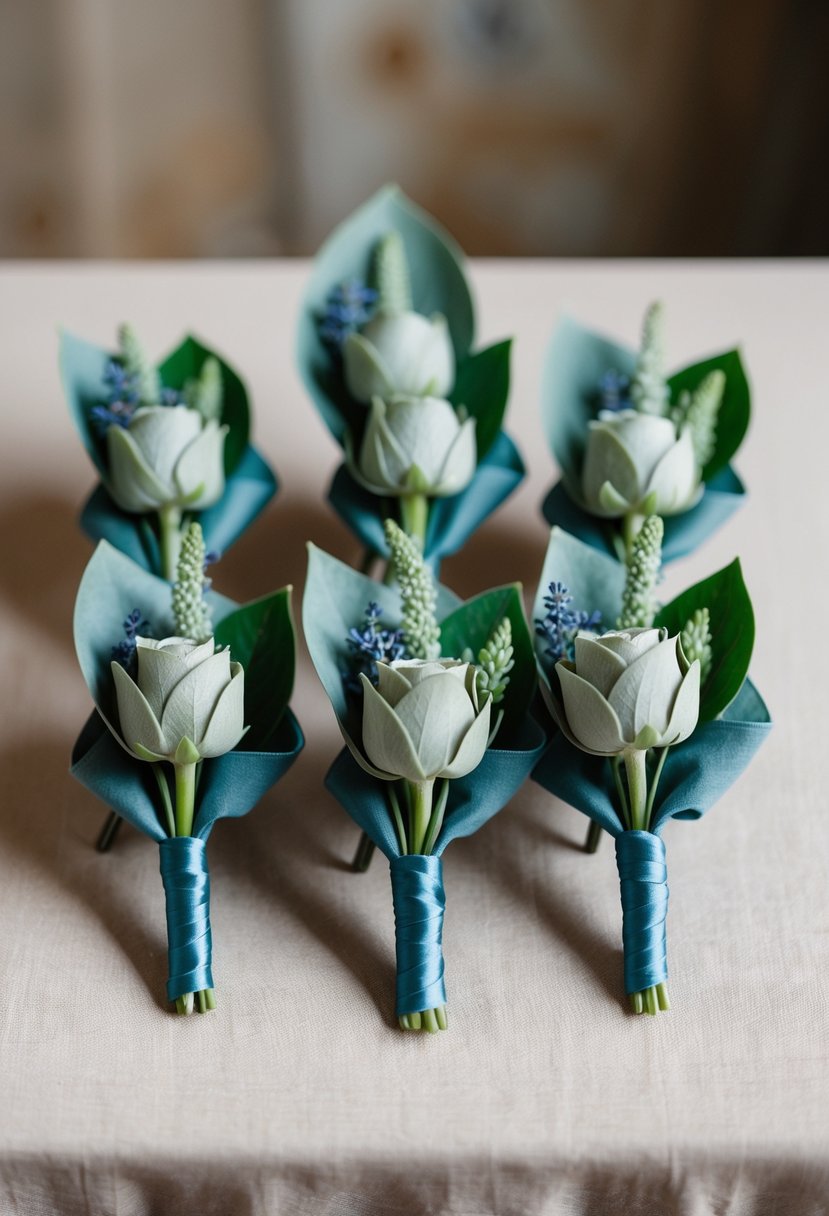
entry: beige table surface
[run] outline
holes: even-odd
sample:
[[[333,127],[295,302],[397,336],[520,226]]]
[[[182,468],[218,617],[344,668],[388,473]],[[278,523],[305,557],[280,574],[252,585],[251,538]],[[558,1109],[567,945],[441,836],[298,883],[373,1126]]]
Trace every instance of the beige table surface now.
[[[323,500],[339,452],[304,395],[293,365],[294,326],[307,263],[7,266],[0,277],[0,450],[2,802],[0,813],[0,1212],[4,1214],[361,1214],[641,1214],[803,1216],[829,1212],[829,844],[826,609],[829,506],[829,270],[818,264],[473,263],[481,341],[517,334],[509,425],[530,467],[525,484],[442,573],[462,595],[511,578],[535,587],[547,537],[538,504],[556,474],[539,425],[539,379],[544,347],[561,311],[633,342],[647,301],[666,300],[672,366],[742,341],[755,392],[754,426],[737,463],[752,492],[746,506],[694,557],[669,569],[666,595],[741,555],[757,611],[759,641],[752,671],[778,722],[771,739],[737,787],[702,822],[669,826],[671,1013],[652,1019],[631,1017],[621,999],[620,906],[612,848],[590,859],[577,851],[586,820],[530,784],[482,832],[447,851],[445,948],[451,1029],[436,1038],[402,1035],[393,1022],[393,934],[388,872],[381,858],[362,878],[347,870],[356,830],[320,784],[339,743],[329,706],[303,652],[293,704],[309,739],[298,765],[246,820],[220,823],[210,842],[217,1013],[178,1020],[162,1001],[166,964],[163,902],[156,847],[127,827],[108,857],[92,850],[103,808],[66,774],[71,743],[90,706],[69,635],[73,596],[90,549],[74,519],[95,478],[65,410],[56,370],[57,325],[107,345],[119,320],[131,319],[155,356],[190,328],[224,352],[253,390],[256,442],[282,478],[282,493],[217,569],[216,588],[242,600],[304,577],[306,538],[351,561],[358,548]]]

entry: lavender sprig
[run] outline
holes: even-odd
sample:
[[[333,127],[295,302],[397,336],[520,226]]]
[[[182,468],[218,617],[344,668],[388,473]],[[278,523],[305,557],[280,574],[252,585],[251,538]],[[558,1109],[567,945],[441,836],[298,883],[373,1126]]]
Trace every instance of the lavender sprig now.
[[[547,642],[545,653],[552,665],[561,659],[573,658],[573,644],[576,634],[581,630],[597,631],[601,624],[601,614],[598,610],[590,613],[572,608],[573,598],[565,584],[553,581],[549,585],[548,594],[544,597],[545,617],[534,619],[535,633]]]
[[[360,674],[365,674],[373,684],[377,684],[377,670],[376,665],[378,661],[391,662],[406,656],[402,630],[382,628],[379,623],[382,611],[379,605],[372,601],[367,606],[362,627],[351,627],[346,640],[354,660],[351,670],[342,672],[343,683],[347,696],[357,696],[361,693]]]
[[[333,288],[327,297],[325,309],[319,319],[318,326],[321,340],[337,355],[341,354],[342,348],[348,335],[359,330],[372,316],[378,297],[378,292],[356,279],[350,279]]]
[[[148,633],[150,627],[149,622],[142,618],[143,614],[139,608],[134,608],[123,621],[124,639],[112,647],[111,652],[112,660],[129,670],[133,663],[135,657],[137,636]]]

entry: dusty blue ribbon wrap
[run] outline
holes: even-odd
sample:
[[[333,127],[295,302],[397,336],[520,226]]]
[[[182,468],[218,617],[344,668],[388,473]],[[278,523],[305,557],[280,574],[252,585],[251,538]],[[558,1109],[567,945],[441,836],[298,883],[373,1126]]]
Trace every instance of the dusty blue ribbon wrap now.
[[[445,902],[441,859],[433,855],[404,855],[390,860],[390,871],[395,919],[396,959],[396,1012],[398,1017],[439,1007],[446,1002],[442,948],[442,936]]]
[[[623,930],[625,985],[628,992],[641,991],[666,979],[665,921],[668,899],[664,846],[660,836],[669,819],[692,820],[700,818],[725,793],[746,768],[772,728],[768,709],[751,681],[746,679],[738,696],[718,719],[700,724],[688,740],[670,749],[661,775],[658,800],[648,832],[627,831],[617,812],[608,759],[580,751],[559,731],[532,774],[534,780],[556,796],[587,815],[615,839],[624,917]]]
[[[619,875],[623,916],[624,981],[626,994],[641,992],[667,980],[666,921],[669,895],[664,844],[660,837],[646,831],[626,831],[616,838],[616,856]]]
[[[165,892],[168,945],[168,970],[167,995],[170,1002],[185,994],[202,991],[214,987],[211,966],[212,944],[209,909],[210,886],[204,841],[193,837],[173,837],[160,842],[160,869]]]

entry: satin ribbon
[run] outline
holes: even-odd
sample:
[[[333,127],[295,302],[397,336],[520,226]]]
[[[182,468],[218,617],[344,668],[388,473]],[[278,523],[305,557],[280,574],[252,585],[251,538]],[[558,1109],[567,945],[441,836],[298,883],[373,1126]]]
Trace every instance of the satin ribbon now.
[[[164,839],[159,845],[161,873],[165,891],[168,943],[168,972],[167,995],[170,1002],[187,993],[201,991],[213,987],[211,967],[212,938],[209,915],[209,900],[210,886],[206,860],[205,841],[194,837],[183,836]]]
[[[433,1009],[445,1004],[444,963],[442,952],[442,933],[445,904],[441,859],[433,855],[412,854],[393,858],[390,863],[390,870],[395,918],[397,971],[396,984],[396,1008],[397,1016]]]
[[[624,980],[626,993],[640,992],[667,980],[666,920],[668,904],[667,868],[665,862],[665,847],[660,837],[645,831],[625,831],[616,837],[616,855],[621,887],[623,919]]]

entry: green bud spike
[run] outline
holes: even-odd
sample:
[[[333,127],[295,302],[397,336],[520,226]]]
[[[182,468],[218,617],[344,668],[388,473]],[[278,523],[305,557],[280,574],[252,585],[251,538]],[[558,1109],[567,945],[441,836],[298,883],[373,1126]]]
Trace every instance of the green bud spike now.
[[[658,301],[648,306],[643,323],[641,349],[631,383],[630,396],[634,406],[639,412],[665,416],[669,402],[669,393],[664,370],[664,309],[662,303]]]
[[[714,453],[716,441],[716,430],[718,415],[725,388],[726,378],[725,373],[720,369],[716,369],[706,375],[691,395],[685,413],[685,424],[690,427],[696,459],[700,469],[704,469]]]
[[[411,311],[412,305],[410,278],[404,243],[398,231],[391,231],[380,240],[375,252],[374,274],[379,309],[387,313],[399,313]]]
[[[685,626],[680,636],[682,650],[689,664],[696,660],[700,660],[700,670],[701,684],[705,681],[710,672],[713,658],[711,643],[710,619],[708,607],[704,607],[696,610]]]
[[[120,358],[125,369],[135,380],[140,405],[158,405],[161,394],[161,385],[157,370],[148,360],[132,326],[128,322],[119,326],[118,335]]]
[[[514,666],[511,622],[506,616],[493,631],[484,647],[478,652],[477,663],[479,670],[477,674],[477,686],[479,694],[491,694],[493,706],[502,701],[510,678],[508,674]]]
[[[188,527],[182,539],[177,568],[177,579],[172,590],[172,607],[178,635],[199,642],[207,640],[214,633],[209,610],[204,599],[204,575],[205,547],[201,525],[193,520]]]
[[[417,541],[408,535],[392,520],[385,520],[384,528],[394,574],[399,585],[403,610],[401,624],[408,658],[435,659],[440,657],[440,630],[436,617],[437,593],[433,577],[423,558]]]
[[[184,390],[184,397],[187,405],[200,413],[205,421],[220,421],[223,404],[223,387],[221,367],[218,361],[213,355],[204,360],[199,377],[187,381]]]
[[[623,592],[621,611],[617,621],[617,629],[647,628],[651,626],[657,609],[655,591],[661,568],[662,542],[664,531],[663,520],[657,515],[650,515],[644,521],[634,540],[627,563],[625,587]]]

